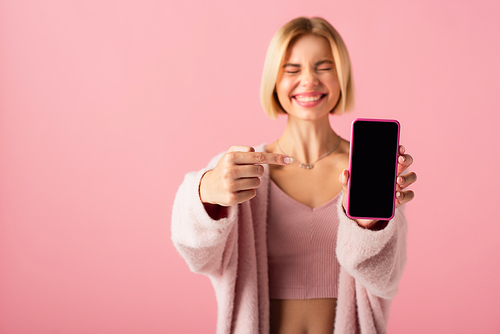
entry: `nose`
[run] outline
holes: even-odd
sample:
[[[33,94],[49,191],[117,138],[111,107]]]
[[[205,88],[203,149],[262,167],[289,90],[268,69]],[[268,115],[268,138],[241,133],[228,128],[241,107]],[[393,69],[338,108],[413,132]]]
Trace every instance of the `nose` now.
[[[314,71],[308,70],[304,70],[302,73],[301,84],[304,88],[313,87],[317,86],[318,84],[318,80]]]

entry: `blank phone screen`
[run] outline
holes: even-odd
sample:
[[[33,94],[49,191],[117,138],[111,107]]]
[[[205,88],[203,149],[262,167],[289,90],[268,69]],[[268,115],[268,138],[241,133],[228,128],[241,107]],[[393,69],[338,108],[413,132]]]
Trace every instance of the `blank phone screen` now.
[[[355,120],[352,126],[352,132],[350,156],[351,160],[350,173],[350,186],[348,196],[348,212],[350,216],[361,218],[390,218],[394,215],[395,182],[399,141],[399,124],[394,121],[371,121]]]

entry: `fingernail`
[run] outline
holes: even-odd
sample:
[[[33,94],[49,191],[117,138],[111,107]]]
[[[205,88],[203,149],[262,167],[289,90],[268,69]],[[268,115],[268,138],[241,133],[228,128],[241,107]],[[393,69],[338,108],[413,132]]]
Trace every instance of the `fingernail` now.
[[[398,177],[398,183],[401,183],[399,184],[403,183],[403,178],[402,177]]]
[[[289,157],[285,157],[284,160],[285,163],[287,164],[291,164],[293,162],[293,158]]]
[[[405,161],[405,157],[404,156],[400,156],[400,161],[403,162]]]
[[[397,197],[401,197],[401,193],[398,191],[396,194]]]

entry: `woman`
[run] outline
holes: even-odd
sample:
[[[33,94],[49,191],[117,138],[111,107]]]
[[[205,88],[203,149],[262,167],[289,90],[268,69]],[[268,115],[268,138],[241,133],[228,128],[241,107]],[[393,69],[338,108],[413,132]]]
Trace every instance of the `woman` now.
[[[288,119],[284,133],[276,142],[256,147],[236,146],[217,156],[203,170],[187,174],[175,198],[172,220],[172,240],[192,271],[205,274],[210,278],[215,290],[218,304],[217,333],[385,333],[390,303],[394,297],[406,263],[406,222],[401,205],[413,199],[414,193],[406,188],[416,180],[415,173],[402,174],[414,161],[400,146],[395,217],[389,221],[351,220],[345,214],[349,153],[349,142],[338,136],[329,124],[329,113],[340,113],[353,108],[353,87],[349,55],[340,36],[329,23],[322,19],[301,17],[289,22],[277,32],[270,44],[264,68],[261,92],[262,106],[272,119],[283,113]]]

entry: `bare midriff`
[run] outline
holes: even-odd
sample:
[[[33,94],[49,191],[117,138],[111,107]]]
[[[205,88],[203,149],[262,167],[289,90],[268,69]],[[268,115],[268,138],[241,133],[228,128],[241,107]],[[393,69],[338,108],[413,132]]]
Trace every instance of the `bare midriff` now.
[[[329,334],[333,333],[335,320],[336,298],[323,298],[321,299],[270,299],[270,334]]]

